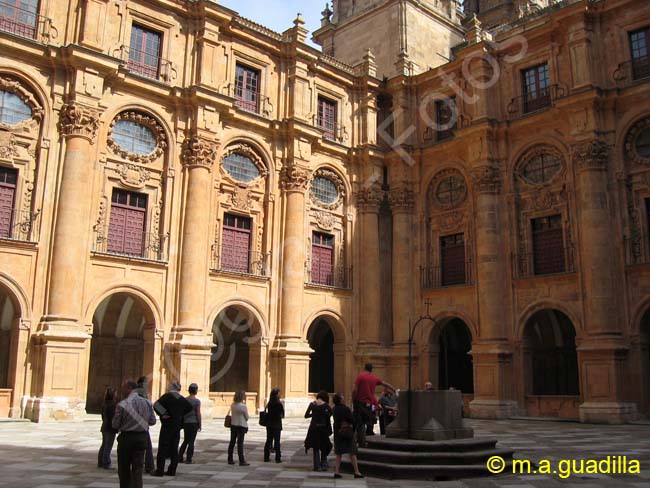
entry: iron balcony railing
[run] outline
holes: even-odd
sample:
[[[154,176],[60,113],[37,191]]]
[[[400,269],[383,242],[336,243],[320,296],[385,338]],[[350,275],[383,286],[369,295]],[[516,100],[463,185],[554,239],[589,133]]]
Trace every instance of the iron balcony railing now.
[[[625,238],[626,262],[629,265],[633,265],[646,264],[650,263],[650,235],[639,233],[638,234]]]
[[[636,81],[650,79],[650,57],[642,57],[633,59],[620,64],[614,73],[614,79],[619,86],[623,87],[631,84]]]
[[[519,118],[525,115],[547,109],[553,106],[555,101],[566,96],[566,90],[561,86],[556,84],[540,90],[534,96],[528,95],[512,98],[507,107],[508,118],[511,120]]]
[[[471,260],[467,260],[460,266],[449,267],[433,266],[422,266],[420,269],[420,276],[421,288],[425,290],[436,289],[458,286],[474,285],[473,268]]]
[[[132,258],[165,263],[167,262],[167,255],[168,235],[163,235],[145,232],[135,234],[134,232],[128,231],[128,238],[113,237],[109,231],[109,226],[95,227],[92,252],[99,254]]]
[[[11,33],[24,38],[36,40],[45,43],[56,37],[57,33],[56,29],[53,27],[51,19],[38,14],[37,12],[19,7],[12,3],[0,1],[0,30]]]
[[[242,110],[269,118],[273,115],[274,108],[270,98],[261,94],[257,91],[247,90],[240,86],[235,84],[229,84],[226,89],[226,95],[234,100],[234,106]]]
[[[122,44],[113,54],[120,59],[123,66],[132,73],[169,84],[177,79],[177,72],[172,62],[161,57],[150,54]]]
[[[242,257],[238,252],[226,252],[217,245],[213,247],[211,270],[218,272],[234,273],[244,275],[260,277],[270,277],[270,261],[271,254],[249,250],[247,256]]]
[[[13,209],[9,213],[9,215],[3,215],[3,220],[9,223],[9,225],[0,226],[0,239],[34,243],[38,242],[38,230],[37,221],[39,216],[39,212],[26,211]]]
[[[353,283],[353,268],[351,267],[337,266],[339,267],[334,267],[331,273],[324,273],[309,269],[306,270],[306,284],[314,286],[350,290],[352,289]]]
[[[571,246],[558,250],[546,249],[541,249],[537,252],[513,254],[513,269],[516,278],[528,278],[538,276],[545,276],[559,274],[567,274],[575,272],[574,248]]]

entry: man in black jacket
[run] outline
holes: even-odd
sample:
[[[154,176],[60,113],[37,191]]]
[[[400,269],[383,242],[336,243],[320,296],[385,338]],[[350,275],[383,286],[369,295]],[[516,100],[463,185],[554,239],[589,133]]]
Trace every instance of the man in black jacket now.
[[[157,468],[153,475],[158,476],[168,475],[169,476],[175,476],[179,458],[178,452],[180,439],[180,433],[184,416],[193,409],[191,403],[184,398],[179,392],[181,388],[180,384],[175,382],[170,384],[168,392],[159,399],[154,405],[155,412],[159,415],[161,422],[161,428],[159,436],[159,441],[157,457]],[[166,458],[172,459],[167,472],[164,471]]]

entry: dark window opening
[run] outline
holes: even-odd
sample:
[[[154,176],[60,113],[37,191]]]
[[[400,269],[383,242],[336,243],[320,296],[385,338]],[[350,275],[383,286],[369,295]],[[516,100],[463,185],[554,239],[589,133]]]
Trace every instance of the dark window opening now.
[[[443,287],[463,284],[467,283],[466,270],[465,249],[464,234],[460,233],[455,235],[445,236],[440,238],[441,270],[441,284]]]
[[[259,71],[240,64],[236,64],[235,91],[235,105],[241,109],[255,113],[259,113],[260,85],[260,73]]]
[[[565,249],[563,239],[563,228],[561,215],[554,215],[547,217],[532,219],[533,254],[534,272],[537,275],[561,273],[566,271],[566,266]]]
[[[317,123],[318,127],[324,131],[324,137],[331,140],[335,140],[337,133],[337,103],[324,97],[318,96],[318,116]]]
[[[129,52],[128,68],[135,73],[151,78],[157,79],[159,75],[161,55],[161,46],[162,34],[138,25],[133,24],[131,32],[131,38]]]
[[[632,76],[634,80],[650,77],[650,27],[645,27],[629,34],[630,45],[632,61]]]
[[[252,219],[232,214],[225,214],[222,238],[221,259],[221,269],[228,271],[243,273],[250,273],[250,253],[251,239]]]
[[[530,68],[523,71],[523,84],[524,106],[524,113],[529,113],[551,106],[550,80],[548,63],[547,63]]]

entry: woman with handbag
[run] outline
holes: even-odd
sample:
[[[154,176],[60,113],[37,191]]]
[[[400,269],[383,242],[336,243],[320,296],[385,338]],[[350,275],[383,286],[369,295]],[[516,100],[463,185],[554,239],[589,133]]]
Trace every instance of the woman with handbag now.
[[[327,391],[322,391],[317,394],[315,401],[310,403],[305,414],[305,418],[311,418],[310,424],[305,442],[305,450],[313,449],[313,471],[326,471],[329,469],[327,461],[327,457],[333,447],[328,437],[332,434],[331,419],[332,412],[329,403],[329,395]]]
[[[264,413],[264,423],[267,435],[264,450],[264,462],[270,462],[271,447],[275,448],[275,463],[281,463],[281,455],[280,442],[282,427],[282,420],[284,417],[284,407],[280,399],[280,390],[276,388],[272,390]]]
[[[249,418],[248,411],[245,402],[245,391],[238,391],[234,396],[233,403],[230,409],[232,415],[226,416],[226,424],[230,423],[231,435],[228,450],[228,464],[235,464],[233,456],[234,447],[236,441],[239,461],[239,466],[247,466],[250,464],[245,461],[244,454],[244,437],[248,430],[248,426],[247,422]],[[230,422],[228,422],[228,417],[230,417]]]
[[[343,454],[349,454],[354,471],[354,478],[365,478],[359,471],[357,459],[357,448],[354,439],[355,426],[354,423],[354,417],[351,410],[343,402],[344,398],[342,394],[336,393],[333,397],[334,436],[335,466],[335,471],[334,478],[338,479],[342,478],[340,471],[341,460]]]

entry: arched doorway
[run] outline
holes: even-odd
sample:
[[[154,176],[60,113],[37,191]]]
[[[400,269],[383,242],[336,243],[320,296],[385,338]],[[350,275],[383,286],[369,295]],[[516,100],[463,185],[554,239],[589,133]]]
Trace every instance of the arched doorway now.
[[[145,343],[144,338],[145,326],[154,322],[151,312],[137,297],[127,293],[116,293],[103,300],[93,314],[93,334],[91,346],[86,408],[87,413],[100,413],[104,392],[107,387],[119,388],[126,379],[136,380],[140,377],[147,374],[144,370]]]
[[[466,324],[461,319],[455,318],[448,321],[441,330],[439,339],[438,372],[439,370],[438,383],[439,389],[443,390],[451,388],[459,390],[464,394],[474,394],[472,355],[469,354],[472,346],[472,335]]]
[[[641,378],[640,378],[643,385],[641,389],[642,395],[642,404],[640,409],[646,416],[650,416],[650,309],[644,315],[640,325],[641,340],[640,343]]]
[[[526,323],[523,338],[526,390],[526,404],[528,415],[548,417],[578,418],[579,413],[579,380],[577,354],[575,341],[576,332],[572,322],[567,315],[558,310],[547,309],[536,312]]]
[[[307,339],[308,339],[310,348],[315,352],[310,353],[309,372],[309,391],[314,393],[324,390],[330,392],[334,392],[334,334],[326,320],[321,318],[314,321],[309,328]]]
[[[9,375],[11,350],[11,337],[13,326],[16,320],[17,310],[15,305],[8,292],[0,286],[0,389],[7,389],[11,388]]]

